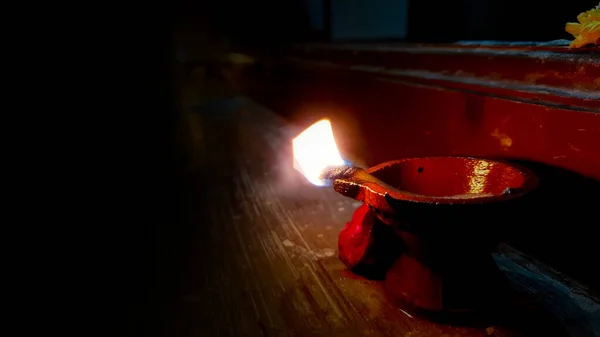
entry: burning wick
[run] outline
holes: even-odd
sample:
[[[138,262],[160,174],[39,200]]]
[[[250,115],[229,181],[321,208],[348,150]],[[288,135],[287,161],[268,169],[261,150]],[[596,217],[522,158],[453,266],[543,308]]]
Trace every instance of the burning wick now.
[[[293,147],[294,168],[303,174],[310,183],[319,186],[326,186],[329,180],[322,176],[325,170],[337,167],[342,167],[347,164],[342,158],[337,147],[329,120],[324,119],[317,122],[308,128],[295,138],[292,143]]]

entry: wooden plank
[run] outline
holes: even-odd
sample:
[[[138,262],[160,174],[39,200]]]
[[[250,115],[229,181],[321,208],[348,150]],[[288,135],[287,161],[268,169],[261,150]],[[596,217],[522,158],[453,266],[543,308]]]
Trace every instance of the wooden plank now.
[[[180,288],[175,336],[507,336],[560,335],[550,322],[532,322],[516,327],[491,326],[476,328],[447,326],[413,318],[387,302],[379,282],[362,279],[347,271],[337,257],[337,234],[359,204],[341,196],[326,188],[317,188],[306,182],[291,166],[291,139],[298,131],[276,115],[246,99],[237,98],[210,101],[187,114],[194,155],[188,172],[193,182],[194,229],[188,236],[189,260],[184,271],[185,281]],[[497,260],[505,270],[518,276],[515,283],[528,292],[554,303],[556,310],[567,306],[586,309],[572,314],[572,310],[558,316],[559,320],[568,321],[572,336],[592,336],[600,330],[593,322],[599,306],[585,295],[583,303],[574,295],[575,289],[539,268],[535,274],[554,280],[542,290],[536,290],[536,281],[531,281],[530,259],[522,267],[521,260],[512,258],[510,254],[524,258],[519,253],[500,251]]]
[[[480,46],[468,46],[455,44],[441,45],[395,44],[350,44],[332,45],[331,44],[297,46],[288,51],[287,57],[305,60],[320,61],[327,61],[340,66],[380,67],[387,70],[416,71],[426,71],[442,75],[476,79],[500,81],[509,86],[513,84],[532,85],[549,89],[569,89],[583,94],[592,94],[600,88],[600,56],[595,48],[585,48],[574,50],[564,47],[536,47]]]

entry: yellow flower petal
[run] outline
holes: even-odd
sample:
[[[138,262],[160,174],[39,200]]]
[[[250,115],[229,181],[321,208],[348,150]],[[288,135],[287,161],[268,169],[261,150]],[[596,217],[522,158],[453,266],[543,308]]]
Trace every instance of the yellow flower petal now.
[[[568,33],[575,36],[580,34],[580,30],[581,24],[577,23],[567,23],[565,29]]]
[[[579,23],[567,23],[565,26],[565,30],[569,33],[574,36],[575,39],[570,43],[570,48],[579,48],[591,44],[600,45],[600,8],[596,8],[580,14],[577,17]]]

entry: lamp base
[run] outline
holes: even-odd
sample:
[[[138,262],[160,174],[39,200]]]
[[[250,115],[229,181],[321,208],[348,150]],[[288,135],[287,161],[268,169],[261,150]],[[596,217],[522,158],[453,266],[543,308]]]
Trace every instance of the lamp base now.
[[[380,221],[373,210],[366,204],[356,210],[352,219],[340,233],[338,243],[339,257],[346,266],[355,273],[373,279],[385,279],[385,290],[391,301],[413,314],[433,318],[472,316],[482,312],[493,311],[504,305],[510,291],[506,280],[489,253],[485,251],[467,251],[458,248],[455,254],[447,244],[438,244],[423,240],[411,233],[396,229]]]

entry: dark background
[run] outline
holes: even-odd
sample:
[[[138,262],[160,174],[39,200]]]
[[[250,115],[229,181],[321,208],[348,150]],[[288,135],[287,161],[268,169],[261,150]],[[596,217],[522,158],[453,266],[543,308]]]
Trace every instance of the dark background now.
[[[210,2],[186,0],[179,8],[177,23],[192,27],[198,32],[208,29],[214,34],[230,39],[234,43],[245,46],[271,46],[275,43],[286,43],[292,41],[331,40],[333,36],[331,29],[344,16],[355,16],[355,22],[360,23],[362,31],[374,31],[370,40],[404,40],[416,42],[449,42],[461,40],[542,41],[571,38],[564,30],[564,23],[576,21],[577,14],[597,6],[596,1],[564,1],[558,7],[546,1],[535,0],[527,1],[508,0],[408,1],[408,5],[404,5],[408,10],[407,18],[400,13],[398,3],[405,4],[403,0],[380,0],[374,1],[292,0],[283,2],[269,0],[246,2],[230,0]],[[405,26],[407,34],[404,39],[395,29],[393,22],[384,15],[391,10],[398,11],[396,25]],[[354,38],[350,34],[342,40],[365,40],[359,37]],[[369,8],[369,14],[360,9]],[[386,29],[393,33],[386,34]],[[341,32],[334,35],[345,35]],[[351,29],[342,27],[338,29]]]

